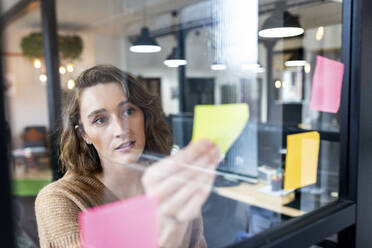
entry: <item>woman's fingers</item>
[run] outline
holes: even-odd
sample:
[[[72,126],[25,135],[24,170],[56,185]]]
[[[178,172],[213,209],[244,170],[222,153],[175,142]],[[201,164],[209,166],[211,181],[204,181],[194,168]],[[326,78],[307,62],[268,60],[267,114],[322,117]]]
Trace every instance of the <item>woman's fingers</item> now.
[[[149,195],[156,196],[159,204],[160,204],[168,198],[170,197],[182,187],[185,183],[185,179],[180,177],[176,175],[172,175],[162,181],[148,186],[145,192]]]
[[[185,164],[192,163],[196,160],[201,156],[203,156],[211,149],[216,145],[212,143],[212,142],[206,139],[205,139],[200,140],[195,142],[192,142],[185,147],[185,148],[181,150],[176,154],[172,157],[178,162],[185,163]]]
[[[178,219],[177,214],[180,210],[180,208],[183,208],[185,203],[191,198],[191,196],[195,197],[195,195],[200,187],[200,185],[196,185],[196,184],[192,182],[187,182],[189,183],[184,184],[184,186],[178,190],[176,194],[172,195],[172,197],[169,197],[163,201],[163,203],[159,205],[160,209],[160,211],[166,215],[172,216],[174,218]]]
[[[161,159],[159,162],[155,163],[148,168],[145,173],[142,179],[143,184],[156,184],[154,183],[160,182],[182,169],[183,168],[179,166],[175,166],[174,160],[171,158],[164,158],[166,159]]]
[[[146,186],[146,193],[157,197],[159,204],[162,204],[163,201],[167,201],[174,194],[183,188],[187,188],[187,184],[193,184],[197,183],[202,184],[209,181],[205,179],[199,179],[202,175],[206,174],[210,177],[213,177],[214,172],[207,172],[198,170],[194,168],[188,167],[184,167],[183,169],[174,174],[169,176],[163,180],[153,184]]]
[[[143,178],[143,183],[147,194],[156,196],[159,202],[160,211],[165,215],[171,216],[183,222],[195,218],[199,213],[202,205],[207,198],[211,190],[215,175],[214,171],[217,165],[220,155],[218,147],[207,141],[201,141],[190,145],[181,155],[171,157],[167,159],[160,161],[147,170]],[[207,145],[201,146],[204,142]]]
[[[157,165],[147,171],[143,179],[143,182],[145,186],[146,192],[151,195],[156,195],[160,202],[171,194],[176,191],[186,183],[191,181],[195,181],[203,183],[210,182],[203,179],[198,181],[198,175],[210,174],[210,176],[214,177],[214,170],[218,160],[219,153],[218,148],[214,146],[209,149],[204,155],[200,157],[192,164],[183,164],[179,166],[180,162],[176,162],[171,159],[163,162],[169,165],[169,170],[173,167],[180,167],[180,169],[171,171],[174,173],[168,175],[160,180],[154,180],[153,177],[158,177],[159,172],[166,168],[162,164],[160,170],[156,169]]]
[[[180,210],[177,214],[176,218],[181,222],[187,221],[191,220],[195,218],[200,214],[201,208],[204,203],[208,197],[210,192],[210,188],[209,190],[204,189],[198,193],[196,197],[192,197]]]
[[[148,168],[143,178],[143,182],[150,183],[155,183],[163,180],[182,169],[183,167],[191,164],[195,164],[195,160],[199,159],[202,156],[206,156],[212,148],[216,147],[214,144],[207,140],[201,140],[201,141],[190,143],[187,147],[183,149],[174,156],[163,159],[158,162],[153,164],[150,168]]]
[[[187,219],[179,216],[183,209],[187,206],[192,202],[194,204],[188,208],[190,211],[190,207],[195,210],[193,215],[198,213],[202,205],[205,201],[209,195],[211,190],[214,178],[213,174],[203,172],[199,172],[193,180],[186,181],[178,191],[166,198],[164,198],[160,205],[161,211],[168,215],[172,216],[183,221]],[[190,201],[195,198],[199,199],[198,201]],[[188,213],[190,212],[186,211]]]
[[[203,140],[205,141],[196,142],[189,146],[189,151],[195,151],[199,152],[202,151],[202,153],[195,157],[192,161],[187,152],[180,155],[175,156],[163,159],[149,167],[146,172],[142,179],[144,184],[153,184],[157,182],[160,182],[172,175],[176,173],[181,174],[186,167],[196,168],[200,166],[202,167],[206,167],[205,164],[215,164],[219,155],[218,148],[209,141]],[[200,145],[204,144],[205,142],[208,146],[202,146],[202,149],[199,149]]]
[[[202,205],[205,201],[209,195],[211,190],[215,175],[214,173],[203,171],[198,171],[189,169],[189,171],[193,172],[193,177],[183,181],[180,188],[174,193],[168,195],[168,197],[163,198],[160,205],[161,210],[164,214],[172,216],[180,221],[184,221],[193,219],[199,212]],[[185,174],[188,172],[186,170]]]

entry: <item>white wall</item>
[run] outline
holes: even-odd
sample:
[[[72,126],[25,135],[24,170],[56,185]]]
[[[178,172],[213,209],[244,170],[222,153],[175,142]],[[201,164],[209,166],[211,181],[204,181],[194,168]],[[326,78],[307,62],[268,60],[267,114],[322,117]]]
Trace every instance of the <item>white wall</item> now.
[[[7,104],[9,123],[12,134],[12,146],[15,148],[21,146],[21,136],[26,126],[37,125],[49,126],[48,113],[47,89],[45,84],[40,82],[39,77],[41,70],[33,67],[32,61],[23,57],[20,45],[21,39],[33,31],[39,30],[21,29],[7,29],[5,35],[5,48],[4,67],[5,75],[12,87],[7,93]],[[70,77],[74,78],[81,71],[94,64],[94,51],[91,35],[87,34],[81,34],[84,44],[84,49],[81,58],[74,62],[75,68],[75,72],[71,74],[61,75],[61,83],[62,89],[66,89],[66,82]]]
[[[48,126],[47,104],[46,89],[40,82],[38,78],[39,74],[38,71],[33,68],[32,63],[21,56],[17,55],[21,53],[20,44],[21,37],[28,34],[28,32],[17,31],[19,32],[6,32],[5,35],[6,39],[4,43],[6,52],[5,61],[5,74],[12,86],[12,90],[8,94],[8,102],[9,120],[12,133],[13,142],[14,146],[18,146],[21,144],[21,140],[20,136],[25,126],[34,125],[41,125]]]

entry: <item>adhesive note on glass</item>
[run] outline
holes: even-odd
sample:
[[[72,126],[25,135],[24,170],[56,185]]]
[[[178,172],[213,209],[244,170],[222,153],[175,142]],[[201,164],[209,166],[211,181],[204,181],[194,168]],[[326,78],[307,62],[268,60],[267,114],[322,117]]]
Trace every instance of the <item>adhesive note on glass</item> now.
[[[249,118],[249,109],[248,105],[244,103],[245,104],[234,104],[212,105],[196,105],[194,112],[194,118],[193,135],[192,140],[195,141],[206,138],[218,145],[221,153],[225,154],[242,132]]]
[[[284,189],[286,191],[295,189],[299,188],[316,183],[317,175],[318,157],[319,153],[320,137],[319,133],[314,131],[315,132],[309,132],[297,134],[289,135],[287,137],[287,151],[285,168]]]
[[[316,62],[316,66],[314,71],[312,88],[310,106],[311,109],[324,112],[337,113],[340,105],[341,93],[344,70],[344,66],[343,63],[322,57],[323,56],[317,56]]]
[[[142,196],[117,202],[86,210],[81,213],[79,217],[80,233],[83,248],[112,247],[124,247],[153,248],[157,247],[157,203],[155,199],[147,196]]]

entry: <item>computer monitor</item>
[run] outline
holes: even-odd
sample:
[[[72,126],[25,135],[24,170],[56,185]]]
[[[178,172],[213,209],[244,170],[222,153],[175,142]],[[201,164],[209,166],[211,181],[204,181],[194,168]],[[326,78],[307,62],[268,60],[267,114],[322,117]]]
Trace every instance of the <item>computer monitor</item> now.
[[[285,137],[283,133],[283,129],[282,125],[266,123],[258,123],[258,160],[259,166],[263,166],[263,165],[274,168],[278,168],[282,163],[282,155],[281,151],[284,147]]]
[[[258,128],[257,123],[248,121],[248,122],[240,135],[226,154],[224,159],[218,167],[219,171],[227,173],[231,173],[239,176],[246,177],[245,179],[252,178],[257,178],[258,174],[258,131],[257,133]]]
[[[224,159],[218,166],[217,170],[220,175],[230,176],[231,179],[237,179],[254,183],[256,180],[258,173],[258,149],[257,126],[256,122],[248,122],[241,134],[226,154]],[[187,145],[191,141],[193,128],[193,113],[181,113],[183,114],[170,115],[170,119],[173,136],[174,144],[181,148]]]

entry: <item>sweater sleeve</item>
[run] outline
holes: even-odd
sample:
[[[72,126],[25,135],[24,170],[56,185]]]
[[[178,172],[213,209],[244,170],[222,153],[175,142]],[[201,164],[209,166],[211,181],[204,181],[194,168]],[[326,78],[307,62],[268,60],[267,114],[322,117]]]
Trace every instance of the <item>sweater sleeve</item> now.
[[[80,211],[79,207],[70,199],[62,193],[54,190],[49,190],[47,186],[37,196],[35,204],[35,212],[37,221],[40,244],[40,248],[80,248],[80,243],[78,217]]]

